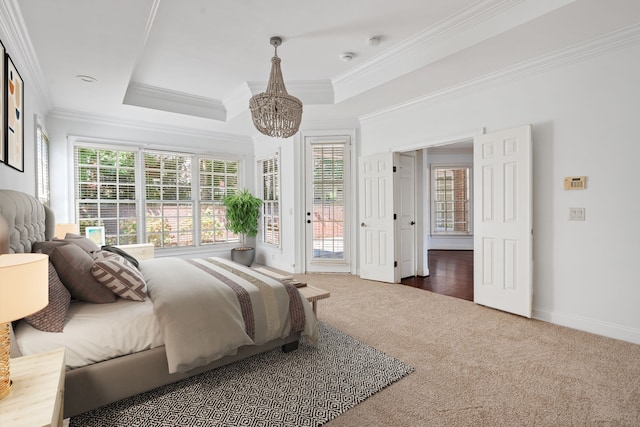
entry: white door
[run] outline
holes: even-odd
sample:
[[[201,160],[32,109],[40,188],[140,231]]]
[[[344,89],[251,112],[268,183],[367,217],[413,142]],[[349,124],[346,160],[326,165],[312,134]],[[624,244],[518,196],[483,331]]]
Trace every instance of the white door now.
[[[350,202],[350,136],[315,136],[306,138],[306,204],[305,218],[306,236],[306,272],[350,272]]]
[[[411,277],[416,276],[416,251],[415,202],[416,198],[415,189],[415,157],[410,155],[403,154],[399,154],[397,165],[398,196],[397,215],[396,225],[398,230],[397,236],[399,240],[399,245],[398,264],[400,278]]]
[[[474,218],[474,302],[530,318],[532,307],[532,168],[531,125],[474,137],[474,197],[475,201]]]
[[[359,161],[359,207],[360,277],[367,279],[392,283],[396,282],[394,225],[393,198],[393,153],[389,152],[374,155],[361,157]]]

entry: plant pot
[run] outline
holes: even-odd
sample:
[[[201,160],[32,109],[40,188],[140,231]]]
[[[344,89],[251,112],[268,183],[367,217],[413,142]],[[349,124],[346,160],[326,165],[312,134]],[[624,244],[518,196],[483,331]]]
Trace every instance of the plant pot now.
[[[255,248],[235,248],[231,250],[231,260],[240,264],[244,265],[248,267],[253,263],[255,256]]]

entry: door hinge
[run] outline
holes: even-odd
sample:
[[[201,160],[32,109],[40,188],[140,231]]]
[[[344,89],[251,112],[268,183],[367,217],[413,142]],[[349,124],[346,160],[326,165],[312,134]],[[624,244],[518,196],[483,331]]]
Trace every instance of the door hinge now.
[[[398,261],[394,261],[394,268],[396,268],[398,263],[396,262]]]
[[[395,173],[397,171],[396,166],[393,166],[393,172]]]
[[[397,215],[395,212],[393,215],[393,219],[396,220],[397,220]]]

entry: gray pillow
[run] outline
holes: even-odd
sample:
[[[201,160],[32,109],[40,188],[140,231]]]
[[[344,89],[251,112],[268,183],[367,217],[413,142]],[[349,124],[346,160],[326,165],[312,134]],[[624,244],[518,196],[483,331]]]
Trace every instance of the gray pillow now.
[[[50,256],[50,258],[61,280],[70,293],[73,298],[82,301],[94,303],[108,303],[115,302],[117,298],[113,292],[95,279],[92,273],[92,269],[94,262],[91,256],[78,245],[70,244],[66,244],[56,248]]]
[[[79,246],[88,253],[91,253],[100,249],[98,245],[91,240],[85,237],[81,236],[77,234],[70,233],[66,233],[65,239],[61,239],[62,241],[75,244]]]
[[[56,239],[51,241],[41,241],[35,242],[32,246],[32,253],[41,253],[46,254],[50,256],[55,250],[57,248],[61,246],[71,244],[65,241]]]

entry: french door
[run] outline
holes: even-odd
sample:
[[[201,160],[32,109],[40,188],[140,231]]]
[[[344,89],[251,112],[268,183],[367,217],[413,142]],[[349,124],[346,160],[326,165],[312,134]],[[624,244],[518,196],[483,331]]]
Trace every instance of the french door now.
[[[351,272],[350,247],[350,213],[351,205],[350,176],[351,136],[306,136],[305,141],[306,161],[305,238],[305,246],[306,272]]]
[[[474,199],[477,206],[474,210],[474,302],[530,318],[532,309],[532,158],[531,125],[510,129],[474,137]]]
[[[395,258],[396,252],[395,248],[396,242],[394,219],[394,197],[393,152],[385,152],[367,156],[361,156],[359,160],[359,206],[360,278],[392,283],[398,282]]]

